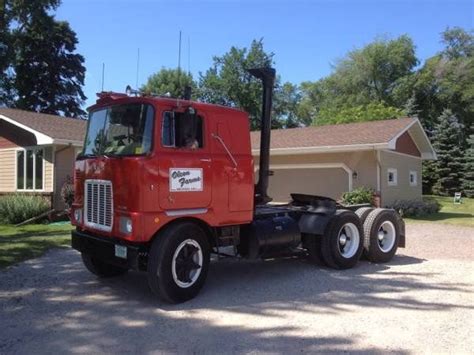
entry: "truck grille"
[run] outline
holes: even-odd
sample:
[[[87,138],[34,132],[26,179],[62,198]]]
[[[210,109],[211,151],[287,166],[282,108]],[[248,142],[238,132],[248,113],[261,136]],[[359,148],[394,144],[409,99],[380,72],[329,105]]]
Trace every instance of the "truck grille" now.
[[[86,225],[99,230],[108,231],[112,231],[113,219],[113,201],[112,182],[105,180],[85,180],[85,223]]]

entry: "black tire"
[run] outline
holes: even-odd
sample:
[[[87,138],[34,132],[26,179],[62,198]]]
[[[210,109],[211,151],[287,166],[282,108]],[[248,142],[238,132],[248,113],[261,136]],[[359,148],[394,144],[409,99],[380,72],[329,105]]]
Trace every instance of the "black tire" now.
[[[361,207],[355,211],[356,215],[358,216],[361,221],[362,225],[365,221],[365,220],[367,217],[375,208],[371,207]]]
[[[167,228],[155,238],[152,244],[148,259],[147,277],[149,286],[153,293],[165,301],[171,303],[179,303],[184,302],[193,298],[197,295],[203,286],[207,276],[210,259],[210,247],[205,233],[197,224],[190,222],[178,223]],[[173,258],[176,264],[177,259],[182,259],[182,269],[178,271],[178,265],[174,269],[173,275]],[[200,268],[194,267],[200,263],[194,260],[195,256],[199,259],[200,254],[202,257]],[[197,273],[196,279],[192,280],[192,276],[193,271]],[[174,253],[180,250],[175,258]]]
[[[322,236],[318,235],[309,234],[303,233],[302,235],[303,247],[307,250],[310,261],[315,264],[321,266],[326,266],[323,259],[322,255],[321,246],[321,242]]]
[[[354,212],[347,210],[339,210],[331,219],[326,227],[321,246],[322,256],[326,264],[330,267],[337,269],[346,269],[354,267],[357,263],[363,251],[363,232],[362,225],[359,218]],[[342,233],[346,240],[344,244],[341,241]],[[345,247],[350,247],[345,256]],[[347,244],[348,241],[355,244]],[[348,232],[345,228],[349,228]]]
[[[358,216],[360,220],[362,225],[364,225],[365,221],[368,216],[375,208],[371,207],[361,207],[355,211],[356,215]],[[364,237],[364,241],[363,245],[367,250],[370,243],[370,242],[369,238],[365,238],[365,234]]]
[[[397,215],[394,210],[388,209],[377,208],[369,214],[364,223],[364,238],[369,240],[368,248],[364,249],[364,254],[368,260],[373,262],[382,263],[390,261],[397,251],[400,238],[400,229]],[[386,238],[392,233],[394,233],[393,237],[383,240],[379,240],[379,231],[385,234]]]
[[[128,272],[128,269],[109,264],[97,258],[85,253],[81,253],[82,259],[84,264],[89,271],[99,277],[103,278],[107,278],[119,276],[124,274]]]

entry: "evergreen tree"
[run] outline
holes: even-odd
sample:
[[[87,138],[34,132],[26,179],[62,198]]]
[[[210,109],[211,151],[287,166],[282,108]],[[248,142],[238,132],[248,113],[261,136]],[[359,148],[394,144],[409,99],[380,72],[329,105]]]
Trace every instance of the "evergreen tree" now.
[[[439,118],[439,123],[435,126],[434,145],[437,155],[437,159],[435,166],[437,180],[433,187],[433,193],[440,195],[453,195],[456,191],[460,193],[464,167],[463,160],[463,152],[461,148],[463,125],[459,123],[458,118],[449,109],[445,109]]]
[[[433,194],[433,186],[437,181],[439,177],[437,173],[437,161],[429,160],[424,160],[422,163],[422,194],[427,195]]]
[[[462,182],[462,186],[464,194],[468,197],[474,198],[474,133],[467,138],[468,147],[465,152],[465,165],[464,174]],[[474,125],[471,129],[472,132],[474,132]]]
[[[404,110],[406,115],[409,117],[418,118],[421,111],[422,110],[419,110],[416,100],[415,94],[412,94],[412,95],[407,101],[404,106]]]

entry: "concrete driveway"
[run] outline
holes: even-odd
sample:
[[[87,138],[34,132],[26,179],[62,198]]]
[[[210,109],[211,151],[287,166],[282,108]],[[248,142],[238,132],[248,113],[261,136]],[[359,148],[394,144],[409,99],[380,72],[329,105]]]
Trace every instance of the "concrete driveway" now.
[[[154,299],[148,291],[144,274],[135,273],[119,278],[99,281],[85,270],[78,254],[72,250],[54,250],[41,258],[29,261],[0,272],[0,354],[59,353],[261,353],[337,352],[378,353],[389,351],[397,353],[432,352],[469,353],[474,352],[474,298],[473,294],[474,274],[474,229],[436,224],[407,224],[407,249],[401,249],[393,261],[385,265],[377,265],[362,261],[353,270],[337,271],[312,266],[303,259],[259,262],[227,261],[212,264],[207,283],[199,297],[181,305],[165,305]]]

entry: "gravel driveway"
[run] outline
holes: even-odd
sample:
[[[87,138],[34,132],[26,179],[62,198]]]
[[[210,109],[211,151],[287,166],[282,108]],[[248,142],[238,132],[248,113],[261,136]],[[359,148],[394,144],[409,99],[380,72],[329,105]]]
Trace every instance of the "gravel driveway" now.
[[[376,353],[391,351],[397,353],[431,352],[473,353],[474,307],[473,287],[474,281],[474,229],[438,224],[407,224],[407,249],[401,249],[392,262],[383,266],[361,261],[355,269],[336,271],[312,266],[302,259],[259,262],[227,261],[212,264],[206,286],[197,298],[181,305],[165,305],[154,299],[148,291],[144,274],[135,273],[119,278],[99,281],[84,269],[78,253],[72,250],[54,250],[41,258],[29,261],[0,272],[0,354],[63,353],[247,353],[345,352]]]

